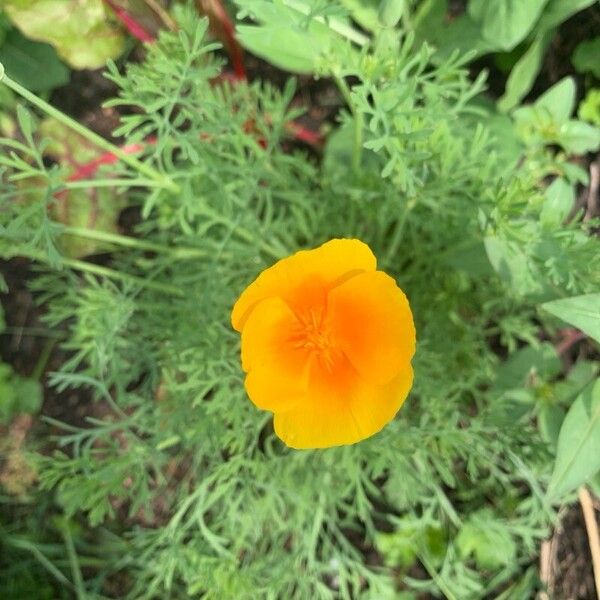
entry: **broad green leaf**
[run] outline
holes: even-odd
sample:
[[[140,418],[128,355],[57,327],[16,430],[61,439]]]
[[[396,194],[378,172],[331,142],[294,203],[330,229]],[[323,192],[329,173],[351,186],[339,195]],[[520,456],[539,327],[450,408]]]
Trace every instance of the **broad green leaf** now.
[[[574,326],[600,343],[600,293],[583,295],[570,298],[556,300],[542,304],[541,307],[562,320]]]
[[[540,216],[542,223],[550,228],[554,228],[562,224],[572,208],[575,200],[575,191],[574,186],[570,185],[564,178],[557,178],[552,183],[545,191],[545,197]]]
[[[540,18],[537,28],[540,31],[546,31],[559,25],[575,14],[594,4],[598,0],[549,0]]]
[[[550,88],[535,101],[534,106],[547,111],[555,122],[560,123],[567,121],[572,114],[575,104],[576,88],[574,79],[571,77],[565,77]]]
[[[300,30],[286,29],[276,26],[257,26],[239,25],[237,29],[237,35],[240,42],[247,50],[280,68],[291,72],[308,74],[317,71],[319,59],[328,48],[321,39],[307,31]]]
[[[112,15],[103,0],[77,0],[76,2],[63,0],[4,0],[3,8],[10,18],[28,38],[49,43],[56,48],[58,54],[72,66],[78,69],[103,67],[108,59],[115,58],[121,54],[124,48],[124,38],[119,28],[108,18]]]
[[[572,56],[571,62],[578,72],[583,73],[592,73],[596,78],[600,79],[600,36],[599,36],[592,39],[581,42],[576,48]]]
[[[550,499],[557,500],[588,481],[600,470],[600,379],[597,380],[585,388],[572,405],[565,418],[559,435],[556,460],[547,493]]]
[[[596,152],[600,147],[600,128],[584,122],[576,120],[569,120],[560,127],[556,141],[559,144],[567,151],[574,154],[584,154],[588,152]]]
[[[448,4],[447,0],[426,0],[421,5],[415,16],[413,24],[418,42],[426,41],[438,50],[441,60],[456,51],[462,54],[469,53],[472,59],[492,51],[500,49],[498,45],[483,38],[481,34],[481,26],[466,13],[451,21],[447,20]]]
[[[499,368],[493,388],[495,392],[513,389],[521,389],[532,385],[535,380],[548,381],[560,373],[561,363],[552,344],[543,342],[539,347],[528,346],[513,353]]]
[[[560,406],[552,404],[545,404],[540,409],[538,415],[538,426],[542,437],[551,447],[556,448],[562,424],[565,418],[565,410]]]
[[[345,22],[333,17],[326,22],[322,19],[309,18],[310,7],[309,3],[298,1],[296,10],[282,3],[272,3],[261,0],[237,0],[237,4],[245,10],[241,14],[248,14],[258,21],[258,25],[239,25],[236,30],[240,43],[252,53],[285,70],[300,73],[317,73],[325,63],[324,58],[335,50],[336,54],[352,52],[349,41],[334,28],[344,28]]]
[[[482,26],[482,34],[485,39],[492,43],[496,44],[502,49],[507,51],[513,48],[524,39],[534,26],[548,0],[470,0],[468,7],[469,15]]]
[[[540,31],[536,36],[530,46],[515,65],[508,77],[504,94],[498,101],[498,107],[500,111],[507,112],[516,106],[526,95],[530,90],[540,70],[544,54],[549,44],[554,31]]]
[[[513,112],[517,131],[527,145],[541,145],[556,144],[562,146],[568,153],[581,154],[597,150],[600,146],[600,129],[585,122],[569,119],[574,107],[575,99],[575,84],[571,77],[567,77],[560,81],[539,98],[534,104],[521,107]]]
[[[0,48],[0,61],[4,66],[6,73],[13,79],[28,89],[37,92],[47,91],[65,84],[69,81],[69,69],[61,62],[53,48],[45,43],[36,42],[26,38],[16,29],[11,29],[7,34]]]

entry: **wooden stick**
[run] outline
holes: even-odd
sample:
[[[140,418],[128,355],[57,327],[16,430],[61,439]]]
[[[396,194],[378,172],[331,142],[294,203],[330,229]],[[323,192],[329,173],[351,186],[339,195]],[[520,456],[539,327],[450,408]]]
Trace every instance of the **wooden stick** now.
[[[600,600],[600,535],[593,506],[592,498],[588,490],[583,486],[579,488],[578,495],[584,517],[589,544],[591,552],[597,598]]]

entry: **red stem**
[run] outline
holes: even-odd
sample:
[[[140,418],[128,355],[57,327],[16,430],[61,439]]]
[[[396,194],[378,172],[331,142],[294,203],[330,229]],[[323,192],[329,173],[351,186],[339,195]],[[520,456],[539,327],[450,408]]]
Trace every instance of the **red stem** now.
[[[109,6],[117,18],[131,35],[142,42],[151,43],[155,41],[155,37],[150,33],[130,14],[123,8],[117,4],[112,0],[103,0]]]

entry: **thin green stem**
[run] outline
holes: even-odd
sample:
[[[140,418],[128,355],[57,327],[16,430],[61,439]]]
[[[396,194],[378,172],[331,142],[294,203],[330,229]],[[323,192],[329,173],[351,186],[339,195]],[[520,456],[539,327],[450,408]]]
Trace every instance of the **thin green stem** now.
[[[386,254],[386,259],[387,265],[391,263],[397,252],[403,237],[404,231],[409,213],[412,209],[412,204],[408,203],[404,208],[404,210],[400,218],[396,223],[391,239],[388,245],[388,250]]]
[[[420,552],[418,556],[421,562],[432,579],[438,587],[441,592],[445,595],[448,600],[458,600],[452,590],[450,589],[445,580],[437,571],[433,564],[429,559],[425,552]]]
[[[355,110],[354,115],[355,120],[353,144],[352,167],[355,172],[360,172],[361,164],[363,141],[364,117],[362,112]]]
[[[165,181],[159,181],[151,179],[135,178],[125,179],[102,179],[88,180],[66,181],[60,185],[61,189],[84,189],[106,187],[162,187],[167,188],[171,186]]]
[[[66,523],[63,528],[63,536],[65,543],[69,560],[71,571],[74,581],[75,592],[78,600],[85,600],[87,596],[74,544],[68,523]]]
[[[57,338],[50,338],[46,343],[31,375],[31,378],[35,380],[40,380],[46,367],[52,351],[57,342]]]
[[[4,328],[4,330],[0,332],[0,335],[6,335],[29,336],[53,338],[56,340],[62,339],[65,337],[64,333],[41,327],[26,327],[10,326]]]
[[[158,283],[144,279],[144,278],[128,274],[112,269],[84,261],[73,259],[62,259],[62,264],[73,269],[123,281],[136,283],[143,287],[157,291],[180,297],[184,296],[183,291],[176,287],[166,284]]]
[[[178,297],[184,296],[183,292],[180,288],[166,284],[154,282],[144,278],[128,274],[106,267],[92,263],[80,260],[61,257],[60,264],[62,266],[72,268],[72,269],[126,282],[131,282],[139,285],[143,287]],[[41,252],[30,251],[27,255],[31,258],[43,262],[49,262],[49,258]]]
[[[337,74],[332,74],[335,82],[350,110],[354,118],[354,136],[353,141],[352,164],[353,171],[357,173],[360,171],[362,155],[364,120],[364,116],[362,112],[357,109],[353,101],[350,89],[341,75]]]
[[[175,192],[179,192],[179,186],[173,182],[170,178],[134,157],[87,128],[41,99],[16,82],[6,75],[3,67],[0,63],[0,81],[16,93],[48,115],[56,119],[98,147],[113,154],[123,162],[142,174]]]
[[[170,248],[170,247],[136,238],[104,231],[72,226],[66,226],[61,230],[66,234],[73,235],[88,239],[146,251],[167,254],[180,259],[189,258],[201,258],[207,256],[207,252],[201,249],[181,247]]]

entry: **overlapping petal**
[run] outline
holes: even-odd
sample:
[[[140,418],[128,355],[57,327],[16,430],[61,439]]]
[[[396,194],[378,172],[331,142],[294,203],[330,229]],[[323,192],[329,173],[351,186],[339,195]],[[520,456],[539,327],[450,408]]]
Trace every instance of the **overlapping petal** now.
[[[274,432],[290,447],[298,449],[323,448],[354,443],[367,438],[381,430],[396,414],[405,400],[412,385],[413,371],[410,364],[406,364],[391,381],[381,387],[368,382],[358,375],[347,360],[344,364],[338,364],[336,372],[330,379],[318,377],[312,379],[304,402],[285,412],[274,413]]]
[[[308,383],[308,366],[306,349],[295,346],[293,338],[299,325],[297,318],[285,302],[278,297],[264,299],[258,303],[247,320],[242,333],[242,367],[248,373],[245,384],[249,396],[256,406],[262,409],[274,411],[284,410],[292,406],[305,395]]]
[[[406,297],[390,276],[380,271],[358,274],[330,291],[328,298],[328,312],[333,335],[360,375],[373,383],[384,384],[394,378],[401,368],[409,362],[414,354],[416,337],[412,316]]]
[[[266,298],[273,296],[281,297],[293,308],[302,308],[305,302],[304,291],[308,283],[319,281],[324,291],[345,277],[366,271],[374,271],[376,267],[376,259],[369,247],[361,241],[353,239],[334,239],[313,250],[304,250],[284,259],[262,272],[255,281],[246,288],[234,306],[232,313],[232,324],[234,329],[241,332],[246,320],[257,303]]]
[[[263,272],[242,294],[232,310],[232,324],[242,335],[242,366],[246,374],[245,387],[250,398],[258,408],[273,411],[275,433],[289,446],[295,448],[321,448],[354,443],[377,433],[392,419],[403,403],[412,385],[413,371],[410,362],[415,351],[415,330],[408,300],[392,278],[376,269],[376,259],[368,247],[360,241],[335,239],[314,250],[299,252]]]

